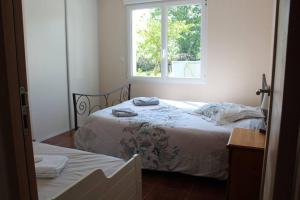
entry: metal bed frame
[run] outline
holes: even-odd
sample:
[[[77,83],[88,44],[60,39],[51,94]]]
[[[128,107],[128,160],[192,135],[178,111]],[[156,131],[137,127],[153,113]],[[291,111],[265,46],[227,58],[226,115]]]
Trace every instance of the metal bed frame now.
[[[261,95],[261,105],[263,102],[264,98],[264,94],[268,94],[269,97],[271,94],[271,88],[268,84],[267,81],[266,76],[264,73],[262,76],[262,88],[256,91],[256,95]],[[269,113],[268,109],[266,110],[267,109],[262,109],[264,116],[265,116],[264,121],[266,128],[268,125],[268,117]],[[261,129],[260,132],[262,133],[266,133],[266,130],[265,129]]]
[[[98,110],[99,110],[118,104],[131,99],[131,83],[121,86],[123,87],[118,88],[106,93],[99,94],[93,95],[95,94],[87,94],[73,93],[72,95],[73,99],[74,115],[74,120],[75,130],[78,130],[79,126],[78,125],[78,118],[79,116],[83,116],[87,117],[92,113]],[[265,93],[269,95],[270,97],[271,92],[270,87],[267,83],[266,76],[264,73],[262,76],[262,88],[256,91],[256,95],[261,95],[261,103],[263,100],[263,94]],[[97,99],[98,97],[98,103],[94,104],[92,104],[92,99]],[[116,99],[112,100],[109,98],[114,95],[118,95]]]
[[[263,94],[265,93],[268,94],[269,97],[271,93],[271,91],[270,87],[267,83],[266,76],[264,73],[262,76],[262,88],[256,91],[256,95],[262,95],[261,96],[261,103],[263,100],[263,96],[265,96],[260,94]]]
[[[131,96],[131,85],[130,83],[118,88],[113,90],[109,92],[100,94],[92,95],[94,94],[88,94],[72,93],[73,102],[74,116],[74,120],[75,130],[78,130],[79,126],[78,125],[78,118],[79,116],[83,117],[87,117],[92,113],[96,111],[121,103],[125,101],[130,100]],[[117,98],[112,100],[110,97],[116,95]],[[95,104],[91,103],[94,101],[98,102]]]

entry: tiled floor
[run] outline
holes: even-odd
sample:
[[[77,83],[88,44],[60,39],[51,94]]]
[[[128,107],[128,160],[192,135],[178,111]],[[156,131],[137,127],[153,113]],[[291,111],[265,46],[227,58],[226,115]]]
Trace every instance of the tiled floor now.
[[[146,200],[221,200],[226,199],[226,181],[221,181],[213,179],[190,176],[177,173],[170,173],[144,170],[142,175],[143,183],[143,199]],[[73,148],[74,144],[73,133],[66,133],[44,141],[46,143],[66,147]]]

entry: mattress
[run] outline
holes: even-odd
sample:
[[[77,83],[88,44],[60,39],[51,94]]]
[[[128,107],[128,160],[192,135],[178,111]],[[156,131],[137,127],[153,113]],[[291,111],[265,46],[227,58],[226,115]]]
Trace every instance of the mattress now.
[[[199,102],[189,102],[165,100],[160,99],[160,104],[155,106],[135,106],[131,100],[122,103],[96,112],[89,117],[86,122],[75,134],[75,144],[80,149],[126,159],[130,159],[133,155],[137,153],[141,155],[143,168],[164,171],[170,171],[179,172],[192,175],[210,177],[221,179],[227,179],[228,155],[226,145],[229,139],[231,131],[235,127],[257,129],[262,122],[262,119],[248,119],[229,124],[222,126],[218,126],[211,122],[207,122],[192,111],[206,104]],[[120,118],[112,116],[112,109],[118,109],[121,108],[130,108],[139,114],[134,117],[124,117]]]
[[[78,150],[60,147],[39,143],[34,142],[33,145],[34,150],[34,154],[59,155],[64,155],[69,158],[68,162],[66,166],[62,172],[57,178],[51,179],[37,179],[38,195],[40,200],[52,199],[50,198],[60,194],[67,188],[75,183],[82,178],[89,174],[93,171],[97,169],[101,169],[107,177],[111,176],[115,172],[123,166],[125,162],[121,159],[108,156],[91,153]]]

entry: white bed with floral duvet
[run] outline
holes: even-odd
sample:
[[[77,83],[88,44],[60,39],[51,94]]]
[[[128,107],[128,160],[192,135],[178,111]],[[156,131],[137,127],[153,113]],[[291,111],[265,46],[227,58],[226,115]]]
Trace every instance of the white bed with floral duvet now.
[[[141,155],[142,159],[142,165],[144,169],[178,172],[198,176],[202,176],[223,179],[227,179],[228,159],[228,154],[226,146],[233,128],[237,127],[257,129],[262,128],[264,118],[253,118],[240,120],[232,123],[224,124],[217,124],[202,117],[194,112],[194,111],[208,104],[197,102],[189,102],[165,100],[160,99],[159,105],[151,106],[135,106],[131,100],[122,103],[96,112],[91,115],[85,123],[75,134],[75,143],[78,148],[83,150],[117,157],[125,160],[129,159],[135,154]],[[137,116],[127,117],[116,117],[112,115],[112,109],[129,108],[138,114]]]

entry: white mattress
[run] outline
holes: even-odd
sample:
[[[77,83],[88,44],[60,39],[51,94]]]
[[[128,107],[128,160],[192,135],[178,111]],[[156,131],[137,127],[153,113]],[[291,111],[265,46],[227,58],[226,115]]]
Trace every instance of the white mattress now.
[[[244,120],[224,126],[218,126],[210,122],[205,121],[199,116],[192,114],[194,110],[206,104],[199,102],[188,102],[165,100],[160,100],[160,105],[154,106],[141,107],[135,106],[131,100],[115,106],[98,111],[92,114],[84,125],[75,133],[75,142],[78,148],[89,151],[126,159],[129,159],[134,153],[139,153],[142,158],[143,168],[167,171],[174,171],[199,176],[204,176],[224,179],[227,177],[228,159],[228,153],[226,147],[231,131],[234,127],[255,128],[258,124],[262,122],[261,119],[250,119]],[[138,116],[134,117],[117,118],[112,115],[112,109],[129,108],[138,113]]]
[[[108,178],[111,175],[116,171],[122,167],[125,162],[121,159],[108,156],[91,153],[78,150],[60,147],[39,143],[33,142],[34,154],[59,155],[63,155],[68,156],[69,160],[65,168],[62,172],[59,177],[52,179],[37,179],[38,195],[40,200],[49,199],[54,196],[58,195],[63,192],[66,188],[70,186],[96,169],[101,169]]]

